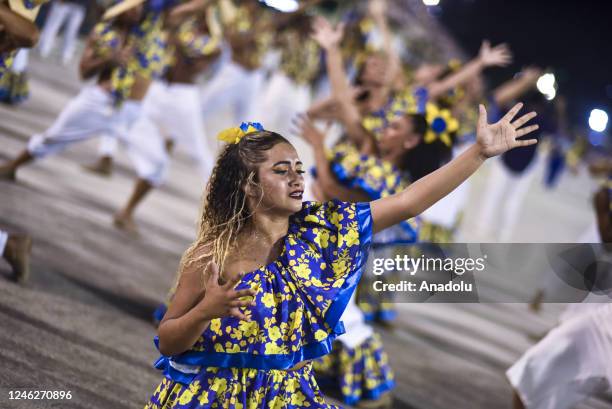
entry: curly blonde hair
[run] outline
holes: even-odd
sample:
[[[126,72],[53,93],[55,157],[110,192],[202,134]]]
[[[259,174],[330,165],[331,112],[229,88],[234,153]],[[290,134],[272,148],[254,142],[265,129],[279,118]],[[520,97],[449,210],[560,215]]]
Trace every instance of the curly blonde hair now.
[[[181,274],[188,269],[200,269],[204,275],[208,269],[208,265],[212,262],[216,263],[222,273],[228,253],[232,250],[239,234],[250,221],[253,210],[248,208],[246,190],[249,186],[260,190],[258,182],[258,165],[267,159],[266,152],[279,143],[290,143],[287,139],[278,133],[267,131],[259,131],[247,134],[238,143],[226,145],[218,158],[207,186],[200,214],[197,236],[193,243],[184,253],[181,260],[177,277],[177,283]]]

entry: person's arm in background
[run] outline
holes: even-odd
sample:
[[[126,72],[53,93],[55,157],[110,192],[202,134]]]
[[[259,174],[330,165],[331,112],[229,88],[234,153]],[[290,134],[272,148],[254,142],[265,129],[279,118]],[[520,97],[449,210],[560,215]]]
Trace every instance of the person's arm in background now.
[[[164,22],[166,26],[171,28],[176,27],[188,17],[198,15],[206,12],[207,8],[217,2],[217,0],[191,0],[180,4],[172,8],[165,19]]]
[[[316,18],[313,30],[313,38],[326,52],[327,73],[331,84],[332,96],[338,103],[339,117],[344,126],[349,139],[362,151],[364,144],[374,144],[373,138],[361,125],[362,118],[353,100],[353,94],[346,74],[344,71],[342,57],[339,44],[343,36],[343,25],[340,24],[334,28],[325,18]]]
[[[489,41],[483,41],[478,57],[475,58],[463,66],[459,71],[431,84],[427,86],[428,94],[429,98],[434,99],[443,95],[468,81],[475,76],[481,73],[485,68],[495,66],[505,66],[511,63],[512,59],[512,55],[506,44],[501,44],[495,47],[491,48]]]
[[[0,3],[0,24],[3,28],[4,33],[10,37],[12,49],[5,49],[1,52],[7,52],[19,48],[31,48],[37,44],[39,36],[39,31],[37,27],[34,23],[15,13],[10,9],[8,5],[4,3]]]
[[[375,24],[382,34],[383,42],[383,50],[387,59],[388,64],[384,82],[386,87],[392,88],[400,69],[400,58],[393,46],[393,37],[390,29],[388,23],[387,15],[388,9],[386,0],[371,0],[369,3],[369,12]]]
[[[523,104],[517,104],[498,122],[494,124],[487,124],[485,107],[481,104],[477,132],[477,142],[459,156],[440,168],[415,182],[403,191],[394,195],[374,201],[371,205],[374,233],[418,215],[451,192],[473,174],[484,162],[487,158],[499,155],[513,148],[527,146],[537,143],[537,139],[523,140],[516,139],[538,129],[537,124],[521,128],[525,123],[536,116],[535,112],[528,113],[513,121]]]
[[[340,184],[333,175],[330,168],[330,164],[327,158],[324,142],[325,135],[316,128],[310,119],[305,115],[301,115],[295,124],[298,128],[301,135],[313,148],[317,173],[317,184],[326,198],[333,199],[337,199],[349,202],[355,202],[370,201],[369,197],[364,192],[357,190],[348,188]]]
[[[82,79],[86,80],[91,78],[98,74],[105,69],[109,69],[115,66],[120,66],[126,64],[133,51],[132,48],[126,45],[123,49],[101,56],[96,53],[96,48],[95,43],[99,40],[93,32],[87,40],[86,46],[80,61],[79,68],[79,72]]]
[[[307,115],[311,118],[317,120],[333,120],[338,118],[338,102],[332,97],[330,97],[325,99],[315,102],[309,107],[307,111]]]
[[[493,97],[495,102],[499,107],[503,107],[507,106],[516,100],[535,86],[538,79],[542,74],[543,72],[539,67],[528,67],[523,71],[519,77],[508,81],[497,87],[493,92]]]

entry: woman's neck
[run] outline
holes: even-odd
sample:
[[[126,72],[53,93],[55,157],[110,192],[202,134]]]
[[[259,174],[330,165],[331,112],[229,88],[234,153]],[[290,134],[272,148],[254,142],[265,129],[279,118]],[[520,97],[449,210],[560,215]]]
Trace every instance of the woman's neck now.
[[[288,230],[289,222],[288,217],[284,216],[271,215],[267,214],[259,214],[255,213],[250,222],[246,227],[243,233],[245,237],[253,237],[262,242],[273,245],[286,236]]]

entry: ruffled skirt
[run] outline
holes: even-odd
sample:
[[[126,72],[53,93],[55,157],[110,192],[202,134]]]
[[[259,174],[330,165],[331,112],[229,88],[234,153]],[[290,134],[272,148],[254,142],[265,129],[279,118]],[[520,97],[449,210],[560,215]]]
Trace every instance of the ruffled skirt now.
[[[297,370],[261,370],[245,368],[226,368],[210,367],[202,370],[187,386],[164,377],[144,409],[198,409],[209,408],[242,409],[268,408],[275,409],[321,408],[328,409],[339,408],[338,406],[326,404],[312,373],[312,362]]]
[[[9,70],[8,69],[0,79],[0,102],[7,104],[13,105],[21,103],[29,97],[29,89],[27,75],[24,71],[19,73]]]
[[[382,343],[378,334],[374,334],[357,347],[352,349],[347,347],[340,342],[335,342],[333,352],[315,361],[313,365],[317,378],[323,383],[339,386],[343,399],[346,404],[352,405],[361,400],[377,400],[394,387],[394,375],[389,363],[389,359],[383,348]]]

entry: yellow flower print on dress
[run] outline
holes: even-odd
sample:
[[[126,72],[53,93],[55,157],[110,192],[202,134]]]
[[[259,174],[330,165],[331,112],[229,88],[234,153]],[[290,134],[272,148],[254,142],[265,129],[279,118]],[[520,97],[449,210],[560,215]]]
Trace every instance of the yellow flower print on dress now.
[[[224,397],[210,391],[210,386],[192,399],[196,400],[207,393],[207,407],[227,407],[226,403],[233,399],[248,407],[251,397],[257,395],[266,400],[260,407],[267,407],[284,388],[281,383],[294,376],[298,377],[296,395],[300,404],[292,404],[289,397],[283,398],[284,408],[293,409],[304,407],[330,408],[323,401],[311,375],[309,366],[293,371],[284,371],[305,360],[314,359],[329,352],[333,341],[344,330],[339,320],[354,290],[364,266],[371,237],[371,217],[368,203],[350,203],[333,201],[325,203],[304,202],[302,210],[291,217],[280,257],[270,264],[243,276],[235,290],[252,288],[256,281],[259,286],[256,305],[243,308],[250,314],[250,321],[242,321],[232,316],[213,321],[191,349],[180,355],[160,358],[156,364],[174,384],[186,386],[198,380],[202,386],[217,378],[226,379],[228,386]],[[241,384],[242,391],[238,394],[230,385]],[[276,371],[276,378],[270,378],[270,371]],[[322,234],[328,239],[320,240]]]

